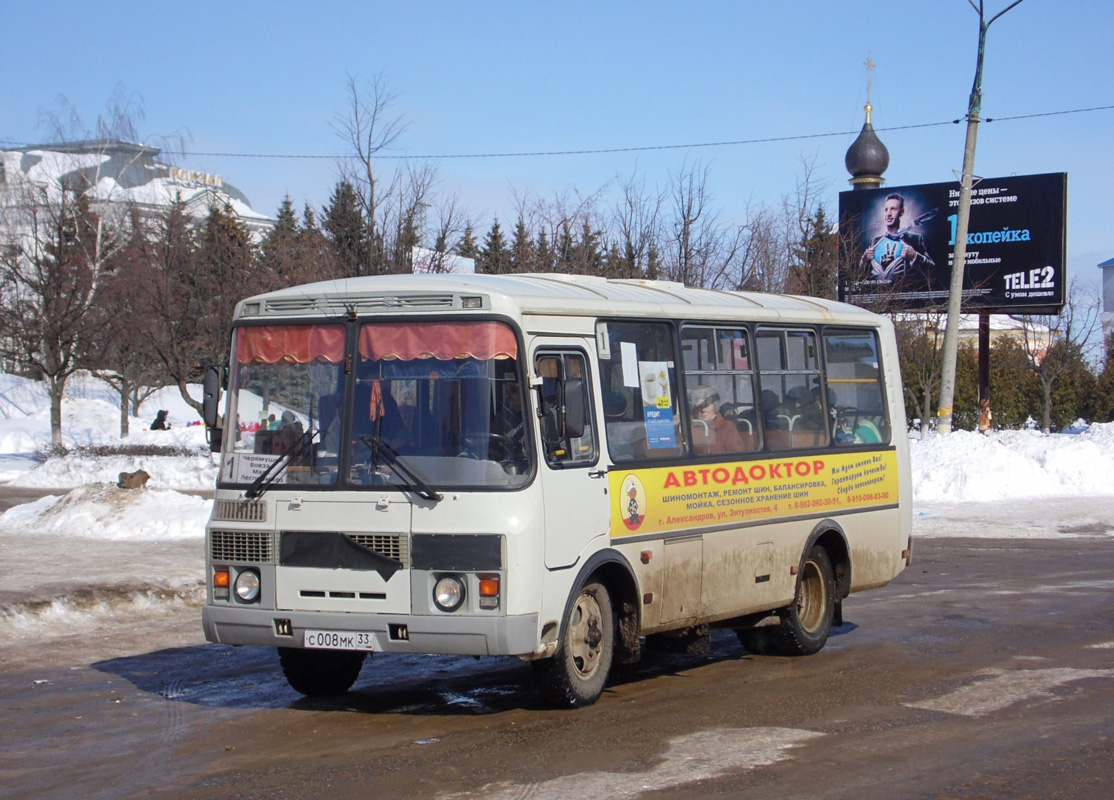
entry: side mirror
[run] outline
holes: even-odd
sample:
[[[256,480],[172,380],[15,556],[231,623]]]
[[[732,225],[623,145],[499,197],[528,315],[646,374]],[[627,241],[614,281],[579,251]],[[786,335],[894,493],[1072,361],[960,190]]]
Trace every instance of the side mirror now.
[[[564,421],[565,435],[571,439],[575,439],[583,436],[585,431],[585,391],[583,379],[566,379],[564,386]]]
[[[209,432],[210,449],[214,452],[219,451],[221,446],[221,431],[219,427],[219,409],[221,382],[221,370],[215,366],[210,366],[205,371],[202,384],[203,392],[202,403],[203,419]]]

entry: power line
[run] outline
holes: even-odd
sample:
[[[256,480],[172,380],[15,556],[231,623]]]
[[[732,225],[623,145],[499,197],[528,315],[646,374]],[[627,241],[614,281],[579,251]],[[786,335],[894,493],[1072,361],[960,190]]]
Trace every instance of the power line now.
[[[697,143],[540,151],[429,154],[421,155],[373,155],[372,160],[443,160],[547,157],[625,153],[721,147],[799,141],[856,135],[858,130],[832,132]],[[209,157],[288,160],[351,160],[352,155],[340,155],[210,152],[183,153],[186,158]],[[983,122],[1010,121],[1109,110],[1114,109],[1114,105],[1002,117],[986,118]],[[876,132],[890,132],[951,125],[963,122],[964,118],[945,121],[875,128]],[[29,144],[0,140],[3,144],[25,147]]]

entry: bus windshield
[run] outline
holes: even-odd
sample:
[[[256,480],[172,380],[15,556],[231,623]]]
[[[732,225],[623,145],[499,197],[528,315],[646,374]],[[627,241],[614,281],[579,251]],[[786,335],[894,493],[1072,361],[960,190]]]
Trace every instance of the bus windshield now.
[[[345,394],[346,325],[340,324],[243,326],[235,329],[229,385],[230,400],[220,479],[233,484],[251,483],[285,457],[288,462],[280,472],[272,469],[274,481],[280,483],[335,484],[338,477],[338,460],[321,457],[320,445],[325,431],[339,415],[340,400]]]
[[[528,444],[529,417],[514,332],[506,325],[495,321],[435,322],[370,322],[351,329],[345,323],[238,327],[234,336],[229,413],[235,420],[226,439],[220,480],[235,484],[250,484],[270,469],[265,483],[394,488],[431,494],[431,487],[510,488],[528,483],[534,465]]]
[[[348,482],[359,485],[401,483],[399,473],[383,462],[381,447],[398,454],[409,470],[435,486],[510,487],[527,482],[533,460],[526,445],[528,418],[518,361],[517,342],[509,326],[493,321],[420,323],[376,322],[359,327],[351,433],[345,440]]]

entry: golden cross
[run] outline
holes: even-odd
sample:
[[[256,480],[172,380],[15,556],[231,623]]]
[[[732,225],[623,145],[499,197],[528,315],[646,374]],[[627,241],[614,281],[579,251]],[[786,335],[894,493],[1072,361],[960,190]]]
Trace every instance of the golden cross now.
[[[863,63],[867,70],[867,102],[870,103],[870,99],[872,80],[872,73],[876,65],[872,60],[871,55],[871,51],[868,50],[868,59]]]

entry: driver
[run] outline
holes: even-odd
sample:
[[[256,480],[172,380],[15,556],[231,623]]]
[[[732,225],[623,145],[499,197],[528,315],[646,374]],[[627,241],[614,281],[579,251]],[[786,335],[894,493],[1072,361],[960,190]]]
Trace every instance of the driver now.
[[[517,443],[521,441],[524,430],[524,418],[521,388],[517,381],[512,380],[504,384],[502,394],[502,403],[496,415],[493,431],[506,437],[513,442]]]

